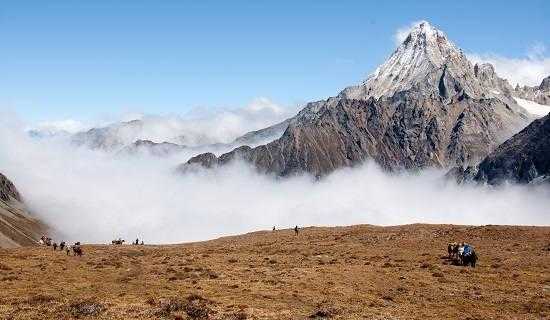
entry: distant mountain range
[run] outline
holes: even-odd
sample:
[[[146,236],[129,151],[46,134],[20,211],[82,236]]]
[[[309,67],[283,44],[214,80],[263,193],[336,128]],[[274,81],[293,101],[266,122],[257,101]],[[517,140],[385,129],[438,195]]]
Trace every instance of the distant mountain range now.
[[[353,166],[371,159],[387,170],[418,169],[430,167],[449,168],[476,165],[500,145],[537,117],[518,104],[514,98],[519,89],[512,88],[507,81],[498,77],[490,64],[472,64],[460,49],[447,39],[446,34],[423,21],[415,27],[387,61],[378,68],[375,73],[362,83],[345,89],[338,95],[329,99],[310,103],[292,119],[281,137],[269,143],[255,147],[242,146],[218,157],[208,154],[198,155],[179,168],[185,169],[189,166],[195,167],[201,164],[206,167],[222,165],[234,159],[241,159],[250,163],[263,172],[284,176],[306,172],[316,176],[323,176],[339,168]],[[525,98],[539,97],[537,101],[546,103],[541,94],[517,94]],[[547,80],[534,91],[545,92]],[[521,89],[528,93],[532,89]]]
[[[185,171],[199,167],[211,168],[239,159],[246,161],[262,172],[283,176],[306,173],[321,177],[339,168],[355,166],[367,160],[373,160],[386,170],[416,170],[430,167],[472,170],[502,144],[534,120],[550,113],[550,77],[545,78],[539,86],[529,87],[512,86],[496,74],[492,64],[472,64],[463,52],[451,42],[443,32],[424,21],[418,24],[389,58],[370,76],[360,84],[348,87],[335,96],[324,100],[308,103],[296,116],[263,129],[249,132],[228,143],[217,141],[207,134],[189,136],[179,123],[138,120],[116,123],[71,135],[71,140],[76,145],[128,155],[144,153],[164,158],[187,150],[192,154],[209,151],[195,156],[179,166],[179,170]],[[217,156],[213,153],[232,150]],[[488,179],[489,184],[501,179]],[[30,132],[37,137],[41,132]]]
[[[146,120],[133,120],[126,122],[119,122],[103,127],[95,128],[72,135],[71,140],[73,144],[99,150],[129,155],[144,153],[156,156],[168,156],[185,150],[190,151],[200,149],[229,149],[244,145],[254,146],[267,143],[281,136],[288,125],[289,119],[263,129],[246,133],[229,143],[224,143],[207,136],[202,137],[195,135],[191,138],[183,134],[168,136],[166,132],[178,133],[178,129],[162,130],[162,123],[157,122],[152,125]],[[38,132],[31,130],[30,135],[37,137],[47,137],[51,135],[42,135]]]

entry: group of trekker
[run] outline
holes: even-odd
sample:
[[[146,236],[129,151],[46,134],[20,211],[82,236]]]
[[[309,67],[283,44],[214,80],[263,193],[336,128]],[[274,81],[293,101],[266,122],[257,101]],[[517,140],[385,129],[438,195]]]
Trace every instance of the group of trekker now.
[[[299,227],[296,225],[294,228],[295,235],[298,235],[299,233]],[[272,231],[276,231],[276,227],[274,226],[273,225]]]
[[[59,251],[63,252],[63,251],[67,254],[65,255],[70,255],[71,249],[72,251],[74,256],[82,256],[82,249],[80,243],[81,242],[75,242],[72,246],[68,245],[65,241],[61,241],[59,244],[56,242],[52,241],[52,239],[44,235],[43,235],[38,242],[41,245],[49,246],[53,247],[53,250],[56,251],[59,249]]]
[[[477,260],[477,255],[473,246],[467,243],[462,242],[460,243],[454,242],[448,244],[448,258],[454,260],[458,264],[466,266],[469,265],[475,267]]]
[[[475,267],[478,258],[473,246],[467,243],[461,242],[459,243],[453,242],[448,244],[448,259],[452,259],[456,264]],[[59,245],[50,238],[44,235],[38,240],[39,245],[52,246],[54,251],[57,251],[58,247],[61,252],[65,251],[66,255],[70,255],[70,251],[72,250],[74,256],[82,256],[82,250],[80,242],[76,242],[71,246],[67,245],[65,241],[61,241]],[[112,244],[117,245],[121,245],[126,241],[120,238],[112,241]],[[139,238],[136,238],[136,240],[132,242],[132,245],[144,245],[143,239],[140,243]],[[296,236],[299,234],[299,227],[296,225],[293,229]],[[276,231],[276,227],[274,225],[272,231]]]

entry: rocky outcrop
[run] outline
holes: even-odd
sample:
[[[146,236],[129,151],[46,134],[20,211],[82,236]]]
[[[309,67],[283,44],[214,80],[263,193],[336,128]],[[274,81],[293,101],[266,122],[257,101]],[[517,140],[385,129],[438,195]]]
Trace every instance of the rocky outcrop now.
[[[514,96],[524,99],[536,102],[536,103],[546,105],[550,105],[550,75],[544,79],[539,86],[532,86],[534,87],[525,86],[521,87],[517,85],[514,91]]]
[[[448,41],[444,33],[423,22],[413,29],[405,41],[382,66],[362,84],[344,89],[338,96],[308,104],[296,117],[292,118],[282,137],[267,144],[251,148],[238,148],[213,160],[210,156],[207,161],[219,164],[239,158],[251,163],[261,171],[283,176],[296,173],[307,172],[316,176],[322,176],[338,168],[359,164],[368,159],[372,159],[387,170],[416,169],[434,166],[439,167],[467,166],[478,162],[497,146],[525,126],[532,119],[509,94],[510,89],[507,82],[497,77],[490,65],[472,65],[461,51]],[[201,157],[195,157],[193,163],[200,163]]]
[[[482,86],[486,88],[490,88],[490,93],[500,95],[506,96],[510,96],[513,94],[514,90],[507,80],[498,77],[492,65],[488,63],[482,64],[474,64],[474,75],[480,82]]]
[[[187,163],[187,165],[182,166],[182,170],[190,166],[197,165],[207,168],[212,168],[218,165],[218,158],[212,153],[205,153],[192,157]]]
[[[451,173],[461,181],[470,181],[470,180],[492,184],[499,184],[506,181],[525,184],[550,180],[550,114],[542,118],[534,121],[523,130],[502,144],[492,152],[477,166],[472,166],[462,170],[458,168]]]
[[[30,215],[22,202],[21,196],[11,181],[0,172],[0,248],[7,248],[23,246],[36,245],[39,238],[47,229],[45,225]]]
[[[2,174],[0,172],[0,200],[5,201],[9,201],[12,199],[19,201],[21,201],[21,197],[18,191],[10,180]]]

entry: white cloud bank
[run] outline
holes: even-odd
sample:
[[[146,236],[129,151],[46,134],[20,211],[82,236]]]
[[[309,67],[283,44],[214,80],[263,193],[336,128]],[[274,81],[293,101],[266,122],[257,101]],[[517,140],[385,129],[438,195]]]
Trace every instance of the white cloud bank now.
[[[476,186],[461,186],[440,180],[442,172],[428,171],[415,175],[389,175],[370,163],[355,169],[343,169],[320,181],[315,181],[306,176],[283,179],[277,179],[256,173],[246,165],[237,163],[217,170],[185,175],[174,175],[173,168],[181,159],[156,159],[145,157],[114,157],[109,154],[80,148],[76,149],[57,140],[31,139],[7,117],[0,117],[0,170],[14,181],[32,210],[49,224],[56,227],[65,240],[105,243],[118,236],[128,239],[140,238],[149,243],[181,242],[270,228],[274,225],[280,228],[296,225],[345,225],[363,223],[390,225],[418,222],[432,223],[548,225],[549,220],[550,190],[545,187],[506,186],[499,188]]]
[[[86,130],[92,127],[109,127],[109,139],[119,141],[124,145],[130,144],[138,140],[150,140],[156,142],[170,142],[192,146],[219,143],[228,143],[247,132],[264,128],[282,121],[297,114],[297,107],[290,108],[281,106],[264,97],[258,97],[244,107],[233,109],[227,109],[195,108],[182,115],[160,115],[128,114],[120,116],[120,121],[113,123],[109,124],[92,125],[73,120],[43,122],[32,128],[35,135],[50,136],[60,133],[73,133]],[[124,125],[119,122],[127,122],[132,120],[141,120],[139,124]]]
[[[538,86],[546,76],[550,76],[550,57],[546,55],[546,48],[540,44],[530,49],[526,57],[518,58],[512,58],[490,53],[486,54],[478,54],[474,53],[468,54],[468,58],[475,63],[491,63],[495,68],[495,70],[499,76],[508,80],[513,87],[517,84],[521,86],[525,85],[530,86]]]
[[[77,120],[71,119],[64,119],[66,120],[52,121],[44,121],[37,124],[33,129],[37,131],[42,132],[46,134],[53,135],[61,133],[75,133],[81,131],[86,130],[90,127]]]

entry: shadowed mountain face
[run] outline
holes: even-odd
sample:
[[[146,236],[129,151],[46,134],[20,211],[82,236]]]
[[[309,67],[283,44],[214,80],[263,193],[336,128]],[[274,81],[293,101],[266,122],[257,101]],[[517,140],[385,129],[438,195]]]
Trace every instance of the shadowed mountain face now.
[[[550,173],[550,114],[545,117],[534,121],[523,130],[505,142],[490,154],[477,166],[468,167],[464,170],[456,169],[452,173],[460,180],[471,180],[493,184],[498,184],[506,181],[522,183],[529,183],[549,181]]]
[[[38,240],[47,227],[34,218],[27,212],[25,207],[22,202],[21,196],[11,181],[0,172],[0,248],[6,248],[24,246],[36,245]]]
[[[529,114],[515,102],[510,95],[512,89],[506,81],[497,77],[490,65],[472,65],[461,51],[448,41],[444,33],[434,28],[425,21],[412,30],[404,42],[376,72],[361,84],[344,89],[338,96],[321,101],[310,103],[295,117],[290,120],[289,125],[282,137],[270,143],[253,148],[241,147],[215,158],[200,155],[190,160],[189,165],[203,164],[206,168],[240,158],[251,163],[261,171],[283,176],[296,173],[307,172],[316,176],[322,176],[338,168],[358,164],[368,159],[372,159],[385,169],[392,170],[437,167],[465,166],[477,163],[501,143],[525,126],[531,119]]]

